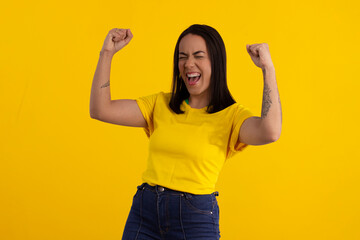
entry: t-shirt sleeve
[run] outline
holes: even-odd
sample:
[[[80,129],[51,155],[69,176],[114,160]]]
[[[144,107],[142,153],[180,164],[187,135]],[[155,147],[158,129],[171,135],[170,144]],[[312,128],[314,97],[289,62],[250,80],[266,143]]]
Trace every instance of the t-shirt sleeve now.
[[[248,145],[244,143],[238,141],[241,126],[244,121],[248,118],[254,116],[254,115],[250,109],[240,104],[238,104],[237,108],[236,108],[231,126],[231,128],[228,147],[227,158],[227,159],[232,157],[237,153],[244,150]]]
[[[135,99],[145,120],[147,124],[146,128],[145,126],[144,129],[144,130],[148,138],[152,134],[154,130],[153,115],[155,105],[158,97],[161,92],[159,92],[157,93],[145,96],[139,97]]]

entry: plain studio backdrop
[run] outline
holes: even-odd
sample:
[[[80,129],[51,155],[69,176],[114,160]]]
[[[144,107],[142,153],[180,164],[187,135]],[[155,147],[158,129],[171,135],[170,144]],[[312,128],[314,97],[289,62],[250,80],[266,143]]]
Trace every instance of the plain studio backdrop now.
[[[134,36],[130,43],[115,55],[112,62],[110,83],[112,99],[133,99],[161,91],[170,92],[172,77],[174,47],[180,33],[194,23],[210,25],[218,30],[224,40],[227,52],[227,72],[228,86],[235,100],[261,116],[263,85],[262,71],[252,61],[246,50],[246,44],[268,43],[275,69],[282,107],[283,119],[281,137],[276,143],[259,146],[251,146],[225,163],[216,186],[219,196],[221,239],[230,240],[353,240],[360,239],[360,155],[358,150],[359,138],[359,52],[359,1],[303,1],[299,2],[279,1],[154,1],[30,1],[3,2],[0,11],[1,36],[0,41],[0,110],[0,239],[5,240],[115,240],[120,239],[137,185],[141,184],[141,174],[145,170],[148,151],[148,140],[143,129],[109,124],[90,118],[89,107],[91,87],[101,48],[108,31],[113,28],[130,28]]]

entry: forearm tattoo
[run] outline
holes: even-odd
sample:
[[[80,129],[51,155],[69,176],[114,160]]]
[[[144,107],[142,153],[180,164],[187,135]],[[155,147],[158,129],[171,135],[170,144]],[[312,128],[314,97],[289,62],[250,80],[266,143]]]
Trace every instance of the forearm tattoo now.
[[[264,82],[263,99],[262,106],[262,110],[261,117],[264,118],[266,117],[272,103],[270,96],[270,94],[271,90],[265,80]]]
[[[110,81],[107,82],[100,87],[103,88],[110,86]]]

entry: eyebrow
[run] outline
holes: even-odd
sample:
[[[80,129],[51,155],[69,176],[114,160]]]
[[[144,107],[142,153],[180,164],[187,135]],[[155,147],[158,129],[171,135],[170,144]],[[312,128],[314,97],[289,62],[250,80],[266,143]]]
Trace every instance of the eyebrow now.
[[[194,52],[193,55],[195,55],[202,52],[202,53],[206,54],[205,53],[204,51],[196,51],[198,52]],[[178,54],[182,54],[187,56],[187,54],[183,52],[181,52]]]

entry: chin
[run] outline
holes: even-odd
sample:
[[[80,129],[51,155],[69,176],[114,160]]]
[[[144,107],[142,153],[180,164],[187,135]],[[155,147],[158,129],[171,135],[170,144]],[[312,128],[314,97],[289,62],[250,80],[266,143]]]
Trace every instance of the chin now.
[[[192,95],[200,95],[205,91],[197,90],[192,90],[191,88],[190,92],[188,88],[188,90],[189,94]]]

